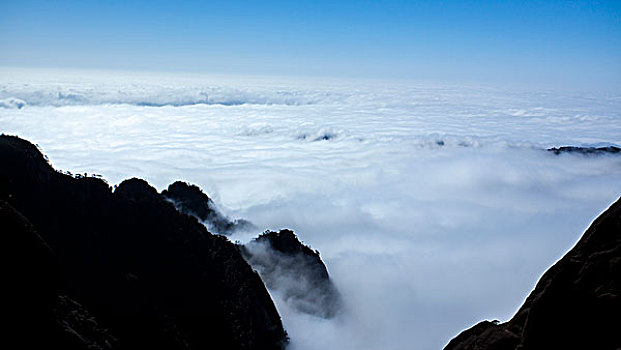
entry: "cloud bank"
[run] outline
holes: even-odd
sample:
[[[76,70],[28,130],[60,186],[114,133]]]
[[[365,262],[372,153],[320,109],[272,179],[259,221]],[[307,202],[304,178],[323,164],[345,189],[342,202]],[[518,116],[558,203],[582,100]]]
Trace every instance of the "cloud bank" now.
[[[621,145],[620,96],[582,93],[511,91],[479,87],[411,85],[396,83],[291,81],[179,80],[168,77],[144,79],[70,78],[6,75],[0,86],[0,100],[19,99],[26,103],[20,108],[0,106],[0,131],[36,141],[58,169],[101,174],[113,183],[129,177],[142,177],[161,189],[178,179],[199,185],[228,217],[249,219],[260,231],[235,233],[230,239],[246,242],[265,229],[293,228],[303,242],[320,251],[331,277],[343,297],[343,313],[329,320],[298,312],[276,291],[271,291],[295,349],[439,349],[458,332],[484,318],[507,319],[514,313],[543,271],[571,247],[592,220],[621,194],[621,159],[615,155],[588,157],[571,154],[554,155],[545,148],[569,145]],[[220,91],[220,101],[246,101],[242,103],[200,103],[200,95],[208,87],[211,102]]]

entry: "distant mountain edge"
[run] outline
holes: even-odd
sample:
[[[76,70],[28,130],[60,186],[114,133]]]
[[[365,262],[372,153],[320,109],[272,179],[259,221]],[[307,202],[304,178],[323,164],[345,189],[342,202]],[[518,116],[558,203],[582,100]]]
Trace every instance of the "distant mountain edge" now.
[[[568,146],[558,147],[546,149],[549,151],[557,155],[566,153],[573,154],[592,155],[615,154],[621,154],[621,148],[615,146],[595,147],[589,147]]]
[[[579,349],[604,350],[621,349],[621,197],[595,220],[572,249],[543,275],[532,292],[512,319],[504,323],[496,321],[483,321],[460,334],[449,342],[444,350],[478,350]]]

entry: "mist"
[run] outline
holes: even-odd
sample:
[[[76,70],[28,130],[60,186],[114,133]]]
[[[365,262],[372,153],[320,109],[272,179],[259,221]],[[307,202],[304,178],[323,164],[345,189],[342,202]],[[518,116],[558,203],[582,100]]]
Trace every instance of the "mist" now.
[[[553,155],[547,147],[566,146],[621,145],[621,95],[581,92],[512,90],[484,86],[434,85],[384,81],[332,81],[210,77],[132,76],[123,78],[97,73],[78,79],[61,71],[26,75],[17,72],[4,72],[0,90],[0,132],[18,135],[38,144],[55,168],[76,173],[100,174],[112,184],[131,177],[142,177],[161,190],[177,179],[201,186],[227,217],[247,219],[257,227],[257,232],[237,232],[228,238],[245,243],[264,230],[293,229],[304,243],[318,250],[343,301],[343,310],[331,320],[298,311],[276,290],[270,291],[291,340],[291,349],[439,349],[460,331],[483,319],[507,320],[517,310],[542,273],[575,243],[592,220],[621,194],[621,158],[614,156]]]

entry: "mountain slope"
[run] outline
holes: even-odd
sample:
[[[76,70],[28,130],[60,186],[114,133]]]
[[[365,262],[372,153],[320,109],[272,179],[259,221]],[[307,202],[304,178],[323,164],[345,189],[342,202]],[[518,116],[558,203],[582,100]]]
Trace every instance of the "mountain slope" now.
[[[461,333],[446,346],[444,350],[483,349],[511,350],[516,349],[621,349],[621,198],[596,219],[573,248],[544,274],[515,316],[506,323],[499,324],[495,322],[484,321]]]
[[[35,146],[20,138],[2,135],[0,139],[0,198],[27,218],[51,252],[58,284],[51,286],[58,297],[63,296],[76,303],[97,321],[99,327],[108,330],[117,341],[116,349],[190,349],[213,348],[240,349],[282,349],[287,339],[280,318],[268,293],[260,278],[244,260],[236,247],[225,238],[210,233],[195,218],[179,213],[174,206],[143,180],[133,179],[124,181],[113,191],[102,179],[80,176],[74,177],[54,171]],[[10,266],[16,274],[28,272],[20,265]],[[0,225],[8,225],[4,219]]]

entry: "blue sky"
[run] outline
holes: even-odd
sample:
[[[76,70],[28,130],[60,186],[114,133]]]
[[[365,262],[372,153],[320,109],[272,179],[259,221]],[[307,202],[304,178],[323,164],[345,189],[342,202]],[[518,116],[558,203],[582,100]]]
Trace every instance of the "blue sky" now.
[[[11,66],[181,71],[234,74],[337,76],[478,82],[515,82],[533,84],[621,88],[621,1],[273,1],[56,1],[0,0],[0,66]]]

